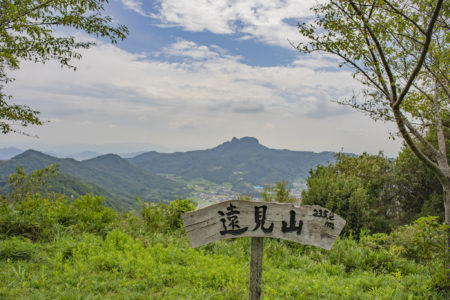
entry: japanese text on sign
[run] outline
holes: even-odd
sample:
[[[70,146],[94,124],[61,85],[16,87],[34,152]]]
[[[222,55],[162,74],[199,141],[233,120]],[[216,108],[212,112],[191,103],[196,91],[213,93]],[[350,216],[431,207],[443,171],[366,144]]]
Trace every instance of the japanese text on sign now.
[[[286,239],[304,244],[313,245],[329,250],[346,223],[343,219],[329,210],[318,206],[302,206],[296,207],[291,204],[272,203],[237,200],[231,200],[209,206],[183,215],[183,223],[193,247],[197,247],[218,240],[245,236],[256,237],[266,237]]]

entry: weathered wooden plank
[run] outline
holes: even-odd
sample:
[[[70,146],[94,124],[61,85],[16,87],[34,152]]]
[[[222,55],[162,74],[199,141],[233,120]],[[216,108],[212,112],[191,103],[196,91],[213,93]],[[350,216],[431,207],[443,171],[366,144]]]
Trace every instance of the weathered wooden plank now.
[[[219,240],[238,237],[261,237],[278,238],[323,248],[329,250],[347,222],[343,219],[329,210],[316,205],[296,207],[292,204],[236,200],[229,200],[183,214],[182,218],[185,229],[194,248]]]
[[[249,278],[248,297],[249,300],[258,300],[261,298],[262,284],[262,276],[263,268],[262,270],[263,258],[263,246],[264,238],[260,237],[253,237],[251,240],[251,247],[250,270]]]

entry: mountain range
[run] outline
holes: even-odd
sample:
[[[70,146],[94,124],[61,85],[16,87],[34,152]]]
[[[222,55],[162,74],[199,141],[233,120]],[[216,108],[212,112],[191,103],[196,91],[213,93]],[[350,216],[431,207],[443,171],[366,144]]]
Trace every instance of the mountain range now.
[[[21,164],[26,172],[43,168],[51,164],[59,164],[60,176],[57,186],[78,196],[85,192],[94,193],[100,193],[105,196],[107,204],[118,209],[130,209],[136,207],[136,196],[145,201],[170,201],[174,199],[191,197],[195,188],[189,183],[195,180],[202,180],[218,185],[226,185],[231,187],[232,191],[239,193],[255,194],[254,186],[261,186],[279,181],[305,180],[310,169],[322,164],[334,161],[335,152],[326,152],[316,153],[312,152],[271,149],[261,145],[257,139],[252,137],[235,138],[211,149],[172,153],[146,152],[130,158],[123,158],[115,154],[100,155],[94,158],[80,161],[69,158],[58,158],[33,150],[28,150],[0,163],[0,185],[6,186],[7,176],[15,172],[17,166]],[[0,192],[5,193],[5,189],[0,188]]]
[[[0,151],[0,160],[7,160],[23,152],[22,150],[15,147],[9,147],[5,148],[1,148]]]
[[[93,159],[85,160],[80,162],[70,158],[61,159],[33,150],[28,150],[11,159],[0,163],[0,175],[6,176],[15,172],[17,166],[21,165],[27,173],[37,169],[40,169],[51,164],[58,164],[60,173],[64,175],[70,175],[70,185],[72,190],[77,190],[72,187],[73,185],[82,186],[87,183],[95,190],[100,192],[106,199],[109,205],[119,209],[130,209],[136,206],[136,196],[145,201],[153,201],[164,200],[168,201],[183,197],[189,196],[191,190],[183,184],[157,175],[135,166],[128,161],[115,154],[109,154],[100,156]],[[86,193],[82,190],[74,194],[75,197]],[[65,189],[69,182],[62,183]],[[58,181],[62,181],[60,177]]]
[[[236,192],[245,193],[253,193],[253,187],[273,183],[277,181],[286,181],[291,182],[297,179],[306,179],[311,168],[334,160],[334,152],[325,152],[317,153],[311,152],[270,149],[260,144],[256,138],[245,137],[240,139],[235,138],[216,147],[211,149],[185,152],[169,153],[148,152],[129,159],[130,162],[147,170],[156,173],[164,173],[173,174],[187,180],[194,178],[203,178],[218,184],[230,183]]]

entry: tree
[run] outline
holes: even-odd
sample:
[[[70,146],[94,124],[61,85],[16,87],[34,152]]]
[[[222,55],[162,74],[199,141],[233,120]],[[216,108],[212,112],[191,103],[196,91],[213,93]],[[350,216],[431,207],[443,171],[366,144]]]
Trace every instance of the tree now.
[[[341,153],[336,154],[336,162],[311,170],[307,182],[308,189],[302,192],[302,204],[315,204],[327,207],[345,218],[347,222],[345,232],[351,231],[358,234],[363,227],[373,232],[388,232],[392,229],[401,225],[409,224],[420,217],[432,215],[442,219],[444,215],[443,209],[441,185],[436,177],[411,151],[408,147],[404,147],[402,151],[395,160],[389,159],[381,153],[377,155],[370,155],[365,153],[357,157],[347,156]]]
[[[9,201],[16,202],[22,201],[27,198],[30,194],[31,196],[37,193],[46,193],[47,183],[57,176],[59,165],[53,164],[41,169],[35,170],[28,174],[25,173],[23,166],[16,166],[16,173],[9,175],[9,186],[11,187],[11,191],[8,196]]]
[[[291,203],[295,202],[296,199],[290,194],[290,190],[288,188],[287,190],[288,182],[282,182],[278,181],[273,185],[265,185],[263,190],[260,194],[263,200],[267,202]]]
[[[431,216],[438,216],[441,222],[444,217],[444,207],[442,199],[442,189],[439,181],[435,174],[420,161],[412,152],[409,147],[404,147],[395,160],[394,175],[394,182],[396,197],[398,204],[398,210],[399,224],[406,224],[412,222],[420,217]]]
[[[336,157],[336,162],[325,166],[318,166],[315,170],[311,170],[307,183],[308,189],[302,192],[302,204],[316,204],[330,209],[344,218],[348,222],[343,234],[351,231],[358,235],[363,228],[367,229],[372,232],[389,232],[396,225],[397,213],[394,175],[394,162],[389,159],[382,154],[372,155],[365,153],[358,157],[353,157],[338,153]]]
[[[298,45],[297,49],[303,53],[321,52],[340,57],[341,65],[348,65],[354,72],[354,77],[364,85],[362,97],[355,95],[351,98],[340,102],[367,113],[376,120],[387,120],[396,122],[399,133],[411,150],[437,177],[442,184],[446,225],[450,224],[450,169],[447,157],[448,145],[444,132],[448,129],[448,124],[444,124],[443,119],[450,114],[449,89],[449,24],[450,2],[441,0],[330,0],[313,8],[316,17],[312,22],[299,24],[299,32],[310,40]],[[436,146],[425,138],[428,134],[435,134]],[[447,247],[450,247],[450,233],[447,239]]]
[[[113,43],[124,39],[128,32],[127,26],[119,25],[114,25],[111,17],[104,14],[104,7],[110,0],[1,0],[0,5],[0,130],[4,135],[11,132],[24,133],[15,126],[42,125],[38,112],[25,105],[19,105],[11,103],[12,97],[4,94],[3,90],[6,84],[12,80],[7,74],[8,70],[18,69],[21,61],[45,62],[51,60],[57,60],[61,66],[76,69],[71,63],[71,59],[80,59],[81,55],[75,50],[91,48],[95,43],[91,41],[78,41],[71,35],[62,36],[54,30],[61,28],[66,28],[84,32],[94,36],[108,39]]]

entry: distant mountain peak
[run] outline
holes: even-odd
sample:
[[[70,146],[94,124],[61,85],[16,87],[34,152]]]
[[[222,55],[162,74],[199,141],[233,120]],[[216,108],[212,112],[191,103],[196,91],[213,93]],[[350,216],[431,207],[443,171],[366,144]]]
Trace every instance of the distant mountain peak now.
[[[266,148],[265,146],[261,145],[257,139],[253,137],[245,137],[239,138],[233,137],[231,141],[229,141],[225,142],[218,146],[213,149],[218,150],[227,150],[225,151],[234,150],[239,150],[261,148]]]
[[[240,138],[233,137],[231,141],[232,144],[255,144],[259,145],[259,140],[253,137],[243,137],[239,139]]]
[[[41,152],[33,149],[28,149],[17,155],[13,158],[20,158],[34,156],[44,157],[51,158],[56,158]]]
[[[90,159],[84,160],[85,162],[90,161],[108,161],[112,162],[123,161],[125,160],[117,154],[110,153],[108,154],[104,154]]]

